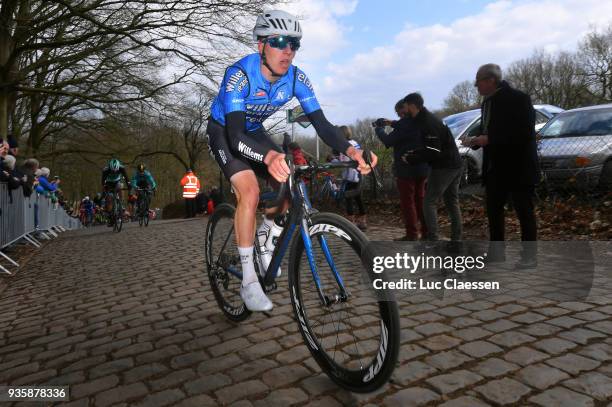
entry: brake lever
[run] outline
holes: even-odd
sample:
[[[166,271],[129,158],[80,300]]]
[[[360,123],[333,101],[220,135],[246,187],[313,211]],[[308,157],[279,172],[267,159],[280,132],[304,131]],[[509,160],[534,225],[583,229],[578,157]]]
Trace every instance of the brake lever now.
[[[375,168],[373,166],[372,168],[371,152],[368,148],[363,150],[363,155],[365,163],[370,167],[373,178],[377,189],[382,189],[382,184],[378,179],[377,173]]]

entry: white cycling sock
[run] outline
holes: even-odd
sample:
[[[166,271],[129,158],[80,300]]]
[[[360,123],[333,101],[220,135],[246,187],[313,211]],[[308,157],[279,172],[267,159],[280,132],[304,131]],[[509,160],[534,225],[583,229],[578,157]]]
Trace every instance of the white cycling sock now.
[[[248,247],[238,247],[242,269],[243,278],[242,281],[242,285],[245,286],[250,283],[258,280],[255,270],[253,254],[254,246]]]

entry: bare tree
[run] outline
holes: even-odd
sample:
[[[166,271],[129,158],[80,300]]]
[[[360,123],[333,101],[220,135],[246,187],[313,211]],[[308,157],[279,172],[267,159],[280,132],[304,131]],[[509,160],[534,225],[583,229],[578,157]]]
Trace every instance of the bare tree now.
[[[567,109],[590,103],[586,90],[586,85],[582,77],[579,62],[575,54],[564,52],[553,55],[537,49],[531,57],[513,62],[506,71],[505,78],[515,87],[531,95],[533,102],[556,105]]]
[[[597,103],[610,103],[612,100],[612,25],[609,25],[605,31],[601,32],[594,31],[588,34],[584,40],[579,44],[579,58],[583,76],[587,86],[588,91]]]
[[[471,81],[466,80],[455,85],[449,94],[444,100],[442,109],[446,115],[457,113],[478,107],[479,103],[479,96],[478,92]]]
[[[210,0],[142,0],[138,1],[86,0],[3,0],[0,4],[0,136],[8,132],[8,118],[12,117],[18,98],[38,94],[72,97],[87,101],[92,109],[108,104],[147,99],[174,83],[185,81],[195,73],[199,74],[199,81],[212,82],[239,45],[248,43],[250,26],[243,24],[245,18],[261,11],[263,5],[273,3],[277,0],[236,0],[231,2]],[[166,68],[176,72],[160,82],[149,81],[148,69],[153,66],[158,69]],[[55,74],[55,81],[39,81],[41,73],[47,78]],[[36,107],[38,100],[30,105]]]

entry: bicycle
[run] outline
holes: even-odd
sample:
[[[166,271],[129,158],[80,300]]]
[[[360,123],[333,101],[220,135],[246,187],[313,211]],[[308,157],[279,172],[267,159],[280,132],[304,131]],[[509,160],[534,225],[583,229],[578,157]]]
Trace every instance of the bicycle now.
[[[83,208],[82,207],[79,211],[79,218],[82,225],[87,228],[93,225],[93,212],[87,210]]]
[[[274,206],[279,205],[288,189],[291,204],[269,266],[262,278],[259,247],[255,238],[255,267],[262,286],[267,293],[276,289],[276,273],[285,254],[289,248],[288,284],[293,312],[305,344],[320,367],[339,386],[354,392],[371,392],[385,384],[391,375],[398,357],[400,328],[397,304],[391,301],[379,301],[371,289],[372,270],[362,264],[361,255],[368,238],[349,221],[334,213],[321,213],[312,208],[303,178],[334,168],[356,168],[357,162],[345,162],[294,166],[289,155],[290,175],[288,181],[282,184]],[[237,322],[247,319],[251,314],[240,297],[241,272],[240,261],[235,242],[234,223],[235,207],[229,204],[220,204],[207,223],[205,246],[207,271],[212,290],[219,307],[228,319]],[[364,269],[368,277],[366,283],[360,282],[360,268]]]
[[[312,201],[321,202],[325,200],[333,200],[338,203],[344,199],[344,194],[346,187],[346,182],[342,180],[338,186],[338,184],[335,177],[330,173],[323,173],[323,182],[320,187]]]
[[[109,198],[112,203],[112,209],[109,214],[110,220],[113,224],[113,231],[118,233],[121,232],[123,223],[123,214],[124,212],[122,203],[119,195],[111,191],[107,191],[107,203]]]
[[[149,222],[150,218],[149,211],[149,194],[151,190],[147,188],[137,188],[136,214],[138,218],[139,226],[141,227],[143,226],[148,227]]]

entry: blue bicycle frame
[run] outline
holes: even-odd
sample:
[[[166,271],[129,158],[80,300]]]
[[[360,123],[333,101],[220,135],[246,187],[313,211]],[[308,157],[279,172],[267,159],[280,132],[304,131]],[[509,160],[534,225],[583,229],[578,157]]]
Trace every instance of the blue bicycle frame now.
[[[322,284],[313,252],[313,243],[309,231],[309,223],[310,215],[315,212],[313,209],[307,193],[307,187],[301,179],[294,187],[293,182],[288,181],[291,196],[292,204],[286,220],[286,223],[279,237],[278,242],[274,250],[271,261],[263,279],[263,287],[275,287],[276,269],[277,271],[286,253],[296,228],[300,228],[300,233],[311,271],[322,304],[328,305],[332,300],[325,296]],[[347,296],[343,280],[335,264],[326,239],[322,234],[317,238],[327,262],[339,287],[339,298],[345,299]],[[242,273],[233,267],[228,267],[227,271],[242,280]],[[259,254],[259,248],[256,244],[256,249]],[[223,246],[228,242],[226,241]]]

